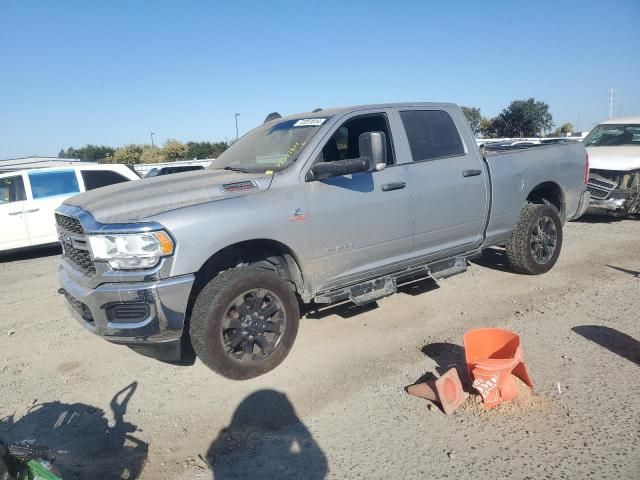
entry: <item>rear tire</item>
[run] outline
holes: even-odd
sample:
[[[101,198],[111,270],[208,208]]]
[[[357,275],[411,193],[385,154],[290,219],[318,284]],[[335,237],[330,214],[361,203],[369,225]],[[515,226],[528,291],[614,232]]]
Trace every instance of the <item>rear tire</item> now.
[[[224,271],[215,276],[201,291],[195,302],[190,322],[190,337],[195,353],[208,368],[229,379],[242,380],[257,377],[277,367],[289,353],[297,335],[300,315],[298,301],[290,285],[274,272],[253,266],[245,266]]]
[[[562,222],[555,208],[546,205],[534,204],[527,204],[522,208],[519,221],[512,233],[509,241],[506,246],[506,254],[511,268],[517,272],[535,275],[543,274],[550,270],[556,263],[562,247]]]

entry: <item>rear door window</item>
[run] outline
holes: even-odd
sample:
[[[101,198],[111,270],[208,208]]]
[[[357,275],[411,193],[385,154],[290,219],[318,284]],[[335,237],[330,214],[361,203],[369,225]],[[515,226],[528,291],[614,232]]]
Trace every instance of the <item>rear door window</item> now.
[[[129,179],[116,172],[108,170],[81,170],[81,174],[85,185],[85,190],[87,191],[110,185],[128,181]]]
[[[62,195],[67,195],[77,193],[80,191],[75,171],[71,170],[65,171],[38,171],[29,173],[29,180],[31,187],[33,199],[38,199]]]
[[[465,154],[464,146],[457,129],[451,117],[447,112],[440,110],[415,110],[413,111],[401,111],[400,115],[406,132],[410,147],[413,161],[422,161]]]
[[[9,177],[0,178],[0,204],[10,203],[20,201],[26,200],[26,197],[23,180],[21,176],[11,176]]]

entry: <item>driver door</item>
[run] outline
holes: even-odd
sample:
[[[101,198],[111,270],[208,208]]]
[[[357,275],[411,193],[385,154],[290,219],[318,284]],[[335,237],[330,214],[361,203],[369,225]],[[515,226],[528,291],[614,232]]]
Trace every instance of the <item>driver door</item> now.
[[[388,118],[384,111],[352,115],[336,127],[331,133],[314,162],[327,162],[360,157],[358,137],[365,132],[384,132],[387,142],[387,166],[383,171],[366,172],[338,176],[323,180],[308,181],[303,184],[307,203],[314,253],[314,257],[310,264],[312,288],[318,291],[376,276],[377,269],[406,258],[411,254],[413,228],[411,210],[411,198],[406,167],[395,163],[396,154]]]

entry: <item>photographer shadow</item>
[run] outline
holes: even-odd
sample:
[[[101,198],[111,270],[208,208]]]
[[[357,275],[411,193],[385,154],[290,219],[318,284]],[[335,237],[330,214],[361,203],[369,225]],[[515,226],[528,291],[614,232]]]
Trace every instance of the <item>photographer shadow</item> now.
[[[304,478],[308,480],[317,480],[324,479],[327,473],[327,462],[326,457],[306,427],[297,416],[293,407],[286,395],[272,390],[260,390],[250,395],[242,401],[235,411],[229,426],[221,430],[218,436],[212,443],[207,454],[207,460],[212,468],[215,480],[234,479],[270,480],[275,479],[283,480]]]
[[[18,421],[11,415],[0,420],[0,435],[6,443],[26,442],[47,446],[52,450],[65,453],[58,454],[54,462],[65,480],[72,479],[132,479],[140,476],[145,466],[148,452],[148,444],[131,435],[137,431],[136,426],[124,420],[128,404],[137,387],[136,381],[115,394],[110,404],[115,422],[111,427],[102,409],[81,403],[68,404],[56,401],[33,405]]]

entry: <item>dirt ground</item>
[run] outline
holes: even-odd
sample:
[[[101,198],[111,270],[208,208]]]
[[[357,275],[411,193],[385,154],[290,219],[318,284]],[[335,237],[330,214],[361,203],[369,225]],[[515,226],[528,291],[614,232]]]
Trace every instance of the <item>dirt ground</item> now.
[[[564,248],[558,264],[549,274],[536,277],[517,275],[506,269],[501,251],[492,251],[470,267],[468,272],[436,284],[425,282],[411,286],[369,308],[336,307],[303,320],[294,350],[278,369],[258,379],[238,383],[216,376],[199,362],[192,367],[168,366],[90,335],[71,319],[57,290],[55,271],[59,258],[56,249],[0,259],[0,436],[12,440],[32,439],[71,453],[60,455],[57,462],[65,478],[280,479],[404,478],[639,479],[640,471],[640,221],[595,219],[566,225]],[[467,329],[484,326],[502,327],[521,334],[528,369],[536,386],[533,395],[524,394],[515,402],[486,412],[471,400],[449,418],[425,400],[407,395],[402,388],[431,373],[439,374],[462,361],[462,335]]]

